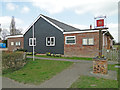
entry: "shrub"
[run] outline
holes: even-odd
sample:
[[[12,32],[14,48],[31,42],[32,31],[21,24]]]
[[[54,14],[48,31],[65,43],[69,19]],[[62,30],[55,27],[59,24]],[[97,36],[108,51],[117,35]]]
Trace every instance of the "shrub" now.
[[[33,52],[26,52],[27,55],[33,55]],[[34,52],[34,56],[35,55],[38,53]]]
[[[47,51],[46,56],[51,56],[51,54],[52,53],[48,52]]]
[[[20,48],[22,49],[18,49],[15,51],[20,51],[27,52],[27,50]]]
[[[26,63],[26,53],[24,52],[3,52],[2,55],[2,73],[5,74],[5,73],[17,70],[24,66]]]

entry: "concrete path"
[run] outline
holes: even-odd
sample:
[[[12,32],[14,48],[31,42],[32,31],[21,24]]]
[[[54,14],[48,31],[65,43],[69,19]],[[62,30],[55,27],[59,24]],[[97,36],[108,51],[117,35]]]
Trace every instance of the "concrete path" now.
[[[35,59],[47,60],[51,60],[62,61],[66,61],[75,62],[79,62],[92,63],[92,61],[83,60],[79,60],[67,59],[63,59],[53,58],[49,58],[39,57],[35,57]],[[117,64],[119,62],[108,61],[108,64]],[[34,58],[31,56],[27,56],[27,58]]]

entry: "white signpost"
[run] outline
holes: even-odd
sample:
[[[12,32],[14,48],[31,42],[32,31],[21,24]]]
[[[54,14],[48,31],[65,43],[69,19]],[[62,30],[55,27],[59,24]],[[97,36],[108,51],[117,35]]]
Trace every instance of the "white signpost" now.
[[[34,60],[34,48],[35,44],[34,33],[34,23],[33,25],[33,37],[32,41],[33,45],[32,43],[33,47],[33,62]]]

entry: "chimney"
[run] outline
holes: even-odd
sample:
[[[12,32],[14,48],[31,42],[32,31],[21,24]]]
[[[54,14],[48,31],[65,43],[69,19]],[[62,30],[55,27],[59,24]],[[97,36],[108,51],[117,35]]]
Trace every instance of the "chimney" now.
[[[90,29],[92,29],[92,25],[90,25]]]

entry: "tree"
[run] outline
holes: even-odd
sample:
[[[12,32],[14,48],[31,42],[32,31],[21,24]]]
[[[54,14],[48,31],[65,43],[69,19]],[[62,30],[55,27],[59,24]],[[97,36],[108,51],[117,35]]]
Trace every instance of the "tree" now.
[[[16,33],[15,20],[13,15],[12,18],[10,26],[10,35],[15,35]]]
[[[22,34],[21,31],[22,33],[22,29],[16,29],[15,23],[15,19],[13,15],[12,18],[10,26],[10,35],[15,35]]]

